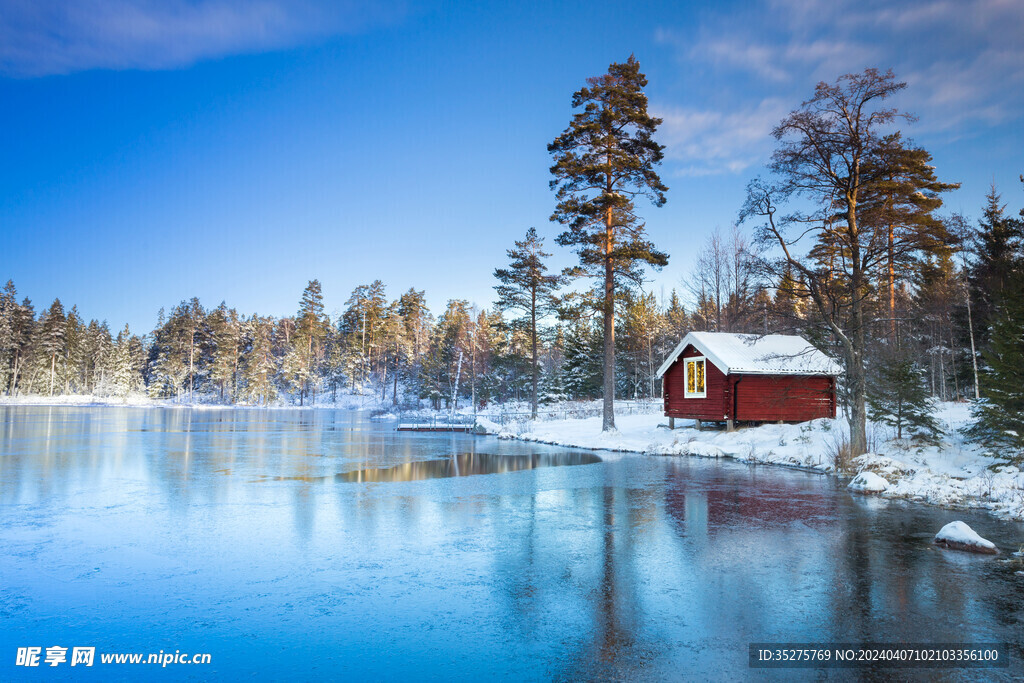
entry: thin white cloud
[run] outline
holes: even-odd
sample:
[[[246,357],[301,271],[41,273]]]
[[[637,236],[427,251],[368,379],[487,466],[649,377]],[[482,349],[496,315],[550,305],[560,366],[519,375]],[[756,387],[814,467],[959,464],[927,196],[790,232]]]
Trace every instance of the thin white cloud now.
[[[652,111],[664,121],[659,130],[659,140],[666,145],[666,157],[670,160],[689,163],[675,172],[681,175],[697,176],[724,173],[737,173],[762,160],[770,147],[770,132],[787,112],[786,106],[779,99],[766,99],[753,106],[726,112],[716,110],[652,105]]]
[[[957,137],[961,136],[960,130],[967,127],[971,122],[995,125],[1019,115],[1024,107],[1019,96],[1024,83],[1024,60],[1019,55],[999,50],[993,50],[980,53],[960,63],[937,62],[900,74],[908,84],[908,108],[923,113],[918,128],[924,132],[937,131],[951,132]]]
[[[298,0],[5,0],[0,16],[0,73],[21,78],[66,73],[92,69],[163,69],[183,67],[204,59],[283,48],[331,35],[356,31],[399,14],[401,9],[383,4],[344,0],[324,3]]]
[[[717,64],[750,70],[762,78],[772,81],[780,82],[789,80],[791,75],[776,57],[777,50],[770,46],[745,43],[741,43],[729,38],[705,41],[693,47],[690,52],[692,58],[710,61]]]
[[[720,66],[732,67],[752,72],[763,79],[779,83],[788,82],[809,71],[813,74],[833,72],[836,68],[850,70],[850,64],[865,64],[874,58],[874,51],[868,47],[853,42],[822,39],[775,44],[752,42],[741,37],[726,36],[700,41],[689,50],[690,59],[710,61]]]
[[[673,156],[689,163],[681,172],[692,174],[728,172],[766,159],[771,146],[767,133],[786,113],[812,94],[813,84],[869,67],[890,68],[910,86],[900,96],[896,105],[920,117],[910,134],[940,132],[948,139],[1010,120],[1024,113],[1024,3],[1019,0],[907,0],[896,4],[888,0],[832,0],[826,3],[809,3],[804,0],[770,0],[725,14],[711,9],[692,30],[666,27],[655,34],[658,41],[676,46],[682,63],[691,68],[703,68],[707,77],[725,86],[713,92],[714,108],[672,110],[665,102],[666,124],[674,128]],[[679,132],[688,126],[700,132],[696,139]],[[756,129],[764,130],[765,139],[750,137]],[[765,110],[765,102],[787,102]],[[776,114],[776,118],[767,124],[759,118]]]

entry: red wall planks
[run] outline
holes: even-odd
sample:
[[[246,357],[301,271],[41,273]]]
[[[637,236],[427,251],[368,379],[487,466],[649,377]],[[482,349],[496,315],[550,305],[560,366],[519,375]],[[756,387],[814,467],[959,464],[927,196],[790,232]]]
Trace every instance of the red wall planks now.
[[[799,422],[824,417],[834,417],[836,410],[833,378],[822,376],[794,375],[737,375],[727,376],[709,360],[706,364],[706,398],[684,398],[685,378],[683,358],[704,355],[691,345],[684,350],[679,361],[673,364],[663,377],[665,415],[678,418],[720,421],[730,418],[741,421],[772,422],[776,421]]]
[[[831,377],[818,376],[783,375],[741,375],[731,378],[735,383],[735,419],[746,421],[776,421],[799,422],[824,417],[834,417],[835,412]]]

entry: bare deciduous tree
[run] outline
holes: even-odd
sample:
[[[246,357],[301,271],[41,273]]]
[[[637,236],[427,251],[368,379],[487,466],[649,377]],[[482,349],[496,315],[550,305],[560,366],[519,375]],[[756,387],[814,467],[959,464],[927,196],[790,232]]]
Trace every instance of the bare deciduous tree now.
[[[776,261],[779,271],[787,264],[802,275],[819,314],[839,342],[846,367],[852,455],[866,452],[866,333],[871,268],[884,259],[888,251],[885,235],[860,221],[862,192],[885,174],[882,128],[900,118],[911,119],[909,115],[879,105],[906,85],[896,81],[893,73],[867,69],[863,73],[842,75],[834,84],[818,83],[813,97],[787,116],[772,132],[779,144],[770,163],[773,181],[754,180],[748,187],[748,196],[740,218],[759,217],[762,221],[759,240],[776,247],[782,256]],[[793,198],[808,200],[787,214],[780,213],[780,207]],[[809,242],[815,247],[808,253]]]

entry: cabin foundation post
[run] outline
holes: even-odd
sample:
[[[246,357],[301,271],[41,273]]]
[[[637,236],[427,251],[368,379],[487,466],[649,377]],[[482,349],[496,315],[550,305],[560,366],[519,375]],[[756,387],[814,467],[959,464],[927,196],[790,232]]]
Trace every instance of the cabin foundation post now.
[[[697,430],[701,430],[702,428],[702,420],[696,418],[695,422],[695,426]]]
[[[671,416],[668,419],[669,425],[669,429],[674,431],[675,427],[675,418]]]
[[[726,428],[727,432],[733,432],[735,428],[735,424],[733,419],[729,417],[726,421]]]

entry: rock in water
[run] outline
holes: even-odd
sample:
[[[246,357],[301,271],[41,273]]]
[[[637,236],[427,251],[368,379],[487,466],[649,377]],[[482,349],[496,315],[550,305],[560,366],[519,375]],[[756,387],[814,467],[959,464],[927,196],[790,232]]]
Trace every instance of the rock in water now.
[[[954,521],[944,526],[934,538],[934,543],[950,549],[987,554],[998,554],[998,550],[994,544],[978,535],[972,528],[962,521]]]
[[[880,476],[870,471],[862,471],[847,485],[850,490],[866,493],[875,493],[884,491],[888,486],[888,482]]]

